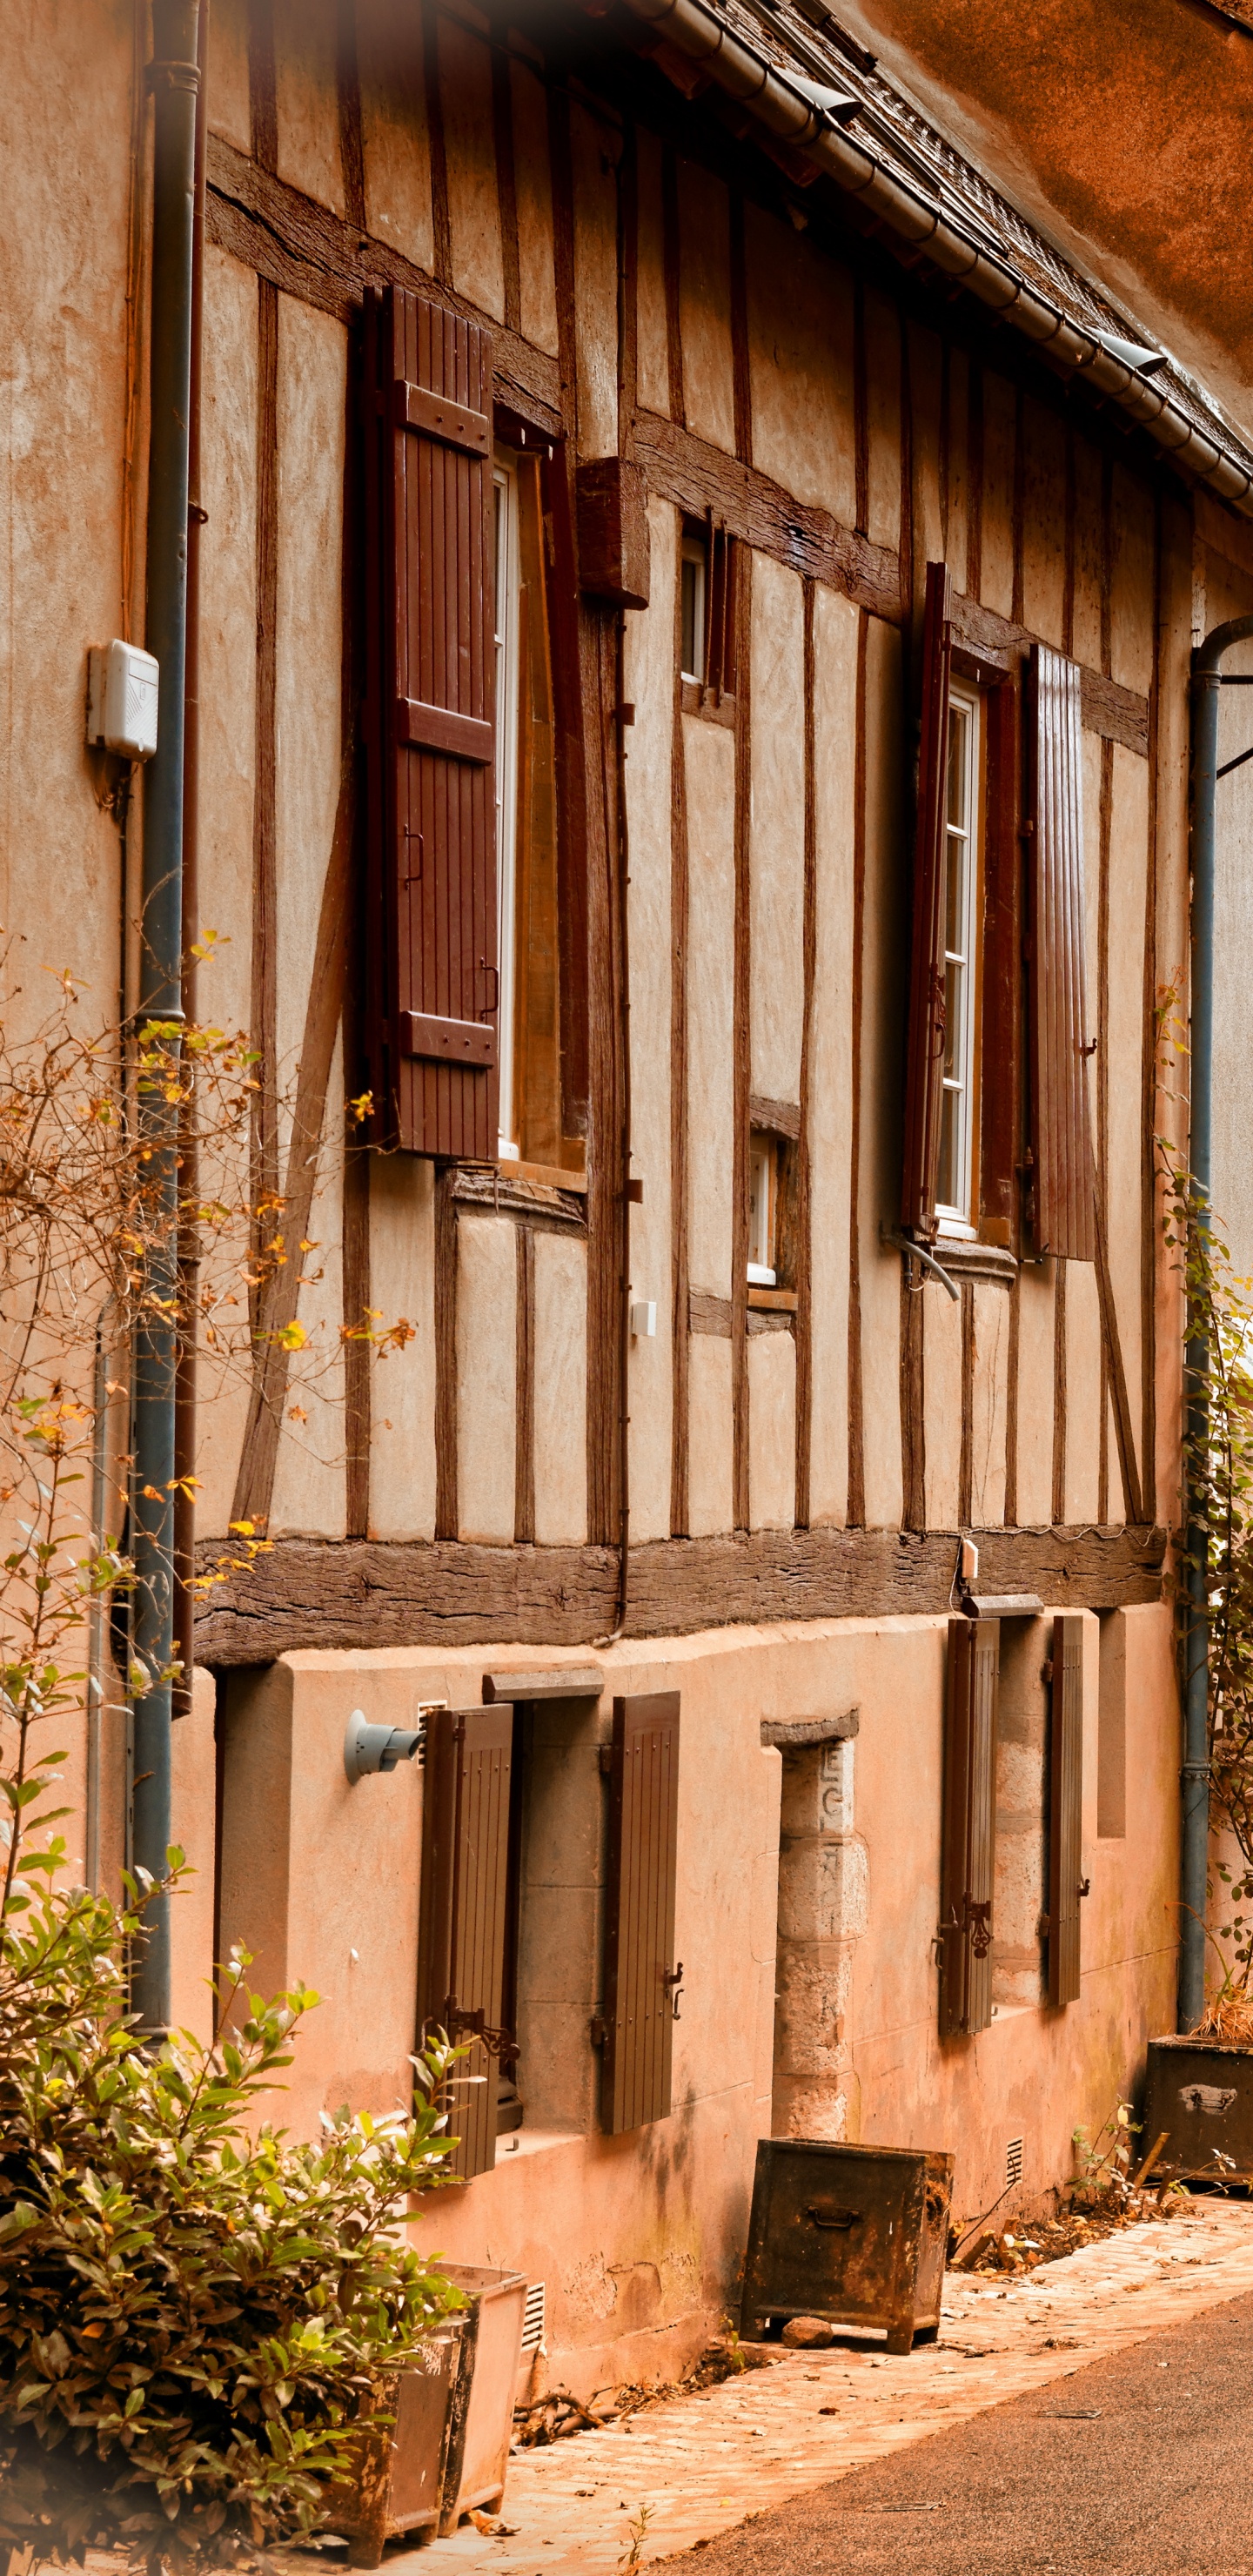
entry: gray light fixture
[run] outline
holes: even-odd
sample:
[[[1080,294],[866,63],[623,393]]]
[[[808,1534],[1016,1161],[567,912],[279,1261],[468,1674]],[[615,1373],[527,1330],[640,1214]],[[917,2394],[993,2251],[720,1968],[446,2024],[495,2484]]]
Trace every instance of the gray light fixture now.
[[[426,1728],[423,1722],[412,1730],[368,1722],[360,1709],[352,1711],[346,1730],[343,1754],[345,1770],[349,1783],[354,1785],[366,1774],[393,1771],[402,1760],[420,1759],[425,1744]],[[429,1711],[424,1707],[417,1712],[423,1721]]]

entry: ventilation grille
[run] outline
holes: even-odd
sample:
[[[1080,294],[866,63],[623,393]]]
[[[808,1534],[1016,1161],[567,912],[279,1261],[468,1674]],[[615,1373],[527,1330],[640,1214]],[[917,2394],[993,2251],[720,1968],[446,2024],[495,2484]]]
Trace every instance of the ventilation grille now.
[[[544,2343],[546,2311],[546,2288],[543,2280],[527,2285],[521,2348],[524,2354],[538,2349]]]
[[[1010,2141],[1007,2146],[1006,2153],[1005,2182],[1007,2190],[1021,2183],[1023,2168],[1023,2139],[1021,2136]]]

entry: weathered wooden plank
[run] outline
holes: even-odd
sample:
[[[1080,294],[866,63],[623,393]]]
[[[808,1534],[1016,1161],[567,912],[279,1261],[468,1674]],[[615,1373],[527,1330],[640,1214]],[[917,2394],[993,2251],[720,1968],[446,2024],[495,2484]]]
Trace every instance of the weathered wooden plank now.
[[[643,410],[636,416],[635,457],[644,468],[650,488],[689,514],[703,518],[710,509],[735,534],[756,548],[839,590],[881,617],[898,622],[901,612],[897,554],[845,528],[821,507],[801,503],[773,479],[661,416]]]
[[[610,1626],[617,1588],[617,1550],[605,1548],[510,1548],[451,1542],[333,1542],[287,1539],[201,1599],[197,1623],[197,1661],[222,1666],[263,1663],[291,1650],[504,1642],[569,1645],[587,1643]],[[637,1637],[690,1634],[730,1624],[902,1614],[943,1616],[948,1613],[957,1534],[819,1529],[699,1540],[661,1540],[632,1551],[628,1634]],[[1161,1598],[1165,1530],[1074,1528],[977,1531],[982,1582],[990,1593],[1036,1593],[1051,1607],[1105,1609]],[[199,1551],[202,1572],[216,1565],[221,1547],[207,1540]]]
[[[385,242],[364,233],[211,133],[208,140],[207,238],[284,291],[347,322],[361,306],[365,285],[381,281],[428,294],[437,282]],[[553,438],[562,432],[558,363],[516,332],[493,323],[493,354],[496,397]],[[442,283],[438,295],[457,313],[475,322],[485,319],[469,301]]]
[[[1147,697],[1082,664],[1080,668],[1081,718],[1084,729],[1116,742],[1147,759],[1149,747],[1149,706]],[[970,597],[955,594],[952,603],[953,644],[1000,672],[1013,671],[1040,639],[1022,625],[1002,617]]]

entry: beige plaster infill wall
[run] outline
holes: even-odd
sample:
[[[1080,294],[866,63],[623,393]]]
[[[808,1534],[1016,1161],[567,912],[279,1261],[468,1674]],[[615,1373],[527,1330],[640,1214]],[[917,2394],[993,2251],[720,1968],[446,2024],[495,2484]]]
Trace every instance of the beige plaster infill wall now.
[[[1090,1616],[1086,1651],[1083,1990],[1079,2004],[1052,2012],[1020,1983],[976,2041],[939,2041],[934,1943],[938,1919],[945,1621],[929,1619],[808,1623],[608,1649],[600,1714],[591,1728],[536,1714],[553,1778],[528,1869],[529,2052],[542,2050],[546,1993],[553,2038],[523,2129],[499,2141],[495,2171],[432,2199],[418,2235],[456,2259],[513,2264],[547,2285],[550,2375],[583,2393],[613,2380],[672,2375],[736,2299],[757,2138],[772,2128],[772,2087],[823,2092],[829,2129],[872,2143],[950,2148],[957,2160],[957,2208],[977,2212],[1002,2190],[1007,2141],[1024,2138],[1023,2206],[1039,2207],[1071,2171],[1071,2136],[1135,2090],[1147,2035],[1170,2026],[1175,1966],[1177,1711],[1168,1609],[1118,1613],[1105,1676],[1122,1674],[1124,1833],[1110,1833],[1108,1740],[1103,1818],[1097,1808],[1102,1719],[1098,1621]],[[228,1696],[228,1792],[222,1870],[223,1941],[240,1936],[256,1950],[258,1987],[302,1975],[327,1997],[302,2032],[282,2115],[306,2134],[343,2100],[380,2109],[403,2098],[413,2034],[421,1778],[409,1768],[347,1788],[341,1738],[350,1708],[405,1724],[422,1697],[477,1702],[487,1652],[465,1648],[438,1660],[420,1652],[288,1657],[266,1677],[235,1677]],[[602,1996],[593,1802],[605,1791],[590,1762],[614,1693],[675,1689],[682,1696],[675,1951],[685,1964],[670,2118],[615,2139],[596,2130],[590,2018]],[[860,1710],[855,1762],[835,1784],[840,1862],[819,1927],[820,2026],[805,2040],[811,1996],[775,2071],[776,1987],[796,2020],[804,1888],[779,1876],[781,1757],[760,1747],[761,1721],[832,1716]],[[1041,1755],[1040,1744],[1002,1785],[1029,1853],[1022,1902],[1039,1910]],[[1013,1940],[1021,1929],[1010,1835],[996,1898]],[[552,1664],[552,1650],[495,1648],[490,1662]],[[1047,1615],[1022,1644],[1029,1665],[1048,1632]],[[787,1834],[804,1839],[805,1818],[792,1800]],[[791,1946],[776,1975],[776,1926]]]

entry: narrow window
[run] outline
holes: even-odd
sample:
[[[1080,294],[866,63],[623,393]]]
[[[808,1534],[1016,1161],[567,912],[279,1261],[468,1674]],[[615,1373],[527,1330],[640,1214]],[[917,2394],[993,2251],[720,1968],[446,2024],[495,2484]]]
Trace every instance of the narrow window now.
[[[773,1287],[777,1284],[778,1151],[774,1137],[755,1132],[750,1141],[749,1211],[747,1278],[750,1285]]]
[[[495,770],[499,978],[499,1156],[518,1159],[514,1090],[516,947],[519,631],[518,480],[514,461],[498,449],[494,469],[495,606]]]
[[[952,687],[950,691],[946,771],[944,924],[945,1043],[937,1211],[941,1233],[972,1236],[975,1118],[975,1050],[978,952],[980,708],[977,696]]]
[[[703,686],[706,674],[706,648],[708,557],[706,542],[700,536],[684,535],[681,564],[681,676]]]

